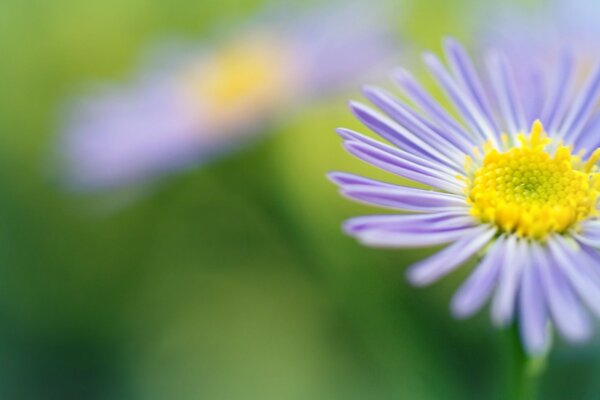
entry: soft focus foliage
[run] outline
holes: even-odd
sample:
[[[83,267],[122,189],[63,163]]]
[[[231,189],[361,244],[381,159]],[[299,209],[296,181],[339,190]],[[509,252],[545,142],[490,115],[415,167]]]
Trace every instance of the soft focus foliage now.
[[[145,195],[120,194],[79,196],[65,190],[49,167],[55,154],[56,132],[63,102],[93,79],[121,82],[148,46],[172,36],[201,40],[237,24],[263,7],[261,0],[165,1],[127,0],[40,2],[5,0],[0,3],[0,130],[3,140],[0,150],[0,341],[0,399],[211,399],[425,399],[504,398],[511,356],[504,351],[505,334],[492,331],[483,315],[467,323],[453,321],[447,311],[447,301],[468,271],[462,270],[431,289],[412,289],[404,281],[404,267],[425,255],[420,251],[384,251],[363,248],[339,232],[342,219],[373,211],[340,198],[323,175],[333,169],[384,175],[344,154],[333,130],[339,126],[359,128],[346,108],[346,98],[359,96],[357,89],[295,110],[285,122],[265,133],[266,140],[203,168],[195,168],[166,180]],[[431,46],[437,49],[444,33],[471,40],[470,19],[490,17],[472,14],[475,1],[418,0],[394,3],[398,18],[397,34],[410,50]],[[594,345],[568,352],[558,342],[544,384],[542,399],[597,398],[600,347]],[[408,65],[418,64],[415,56],[397,60]]]

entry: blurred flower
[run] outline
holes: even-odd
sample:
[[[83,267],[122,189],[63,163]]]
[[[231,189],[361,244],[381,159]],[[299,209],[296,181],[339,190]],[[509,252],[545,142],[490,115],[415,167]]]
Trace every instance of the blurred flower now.
[[[291,9],[271,10],[217,44],[200,48],[195,46],[174,52],[159,51],[150,66],[145,65],[132,84],[101,89],[77,100],[69,112],[60,146],[70,181],[80,188],[96,188],[120,186],[140,182],[174,170],[201,163],[242,145],[268,128],[269,123],[307,99],[338,90],[382,64],[391,53],[391,31],[381,20],[381,9],[363,4],[353,3],[345,6],[337,3],[334,9],[326,8],[290,18]]]
[[[510,62],[500,52],[489,52],[487,65],[491,86],[484,86],[465,50],[453,40],[445,40],[444,47],[449,69],[433,54],[425,54],[424,61],[455,109],[447,112],[406,70],[395,71],[395,80],[409,104],[378,88],[365,87],[364,95],[387,115],[380,114],[366,105],[353,102],[350,107],[358,119],[392,146],[347,129],[338,130],[348,152],[369,163],[434,190],[395,185],[344,173],[333,173],[329,176],[341,189],[343,195],[358,201],[412,213],[358,217],[345,222],[345,231],[367,245],[386,247],[418,247],[453,243],[433,256],[411,267],[408,272],[409,280],[416,285],[427,285],[449,273],[474,256],[479,256],[478,265],[453,298],[451,306],[454,315],[460,319],[472,315],[491,297],[491,317],[496,326],[510,324],[517,313],[525,349],[531,354],[543,353],[549,346],[548,326],[551,322],[568,341],[579,342],[590,337],[592,326],[583,304],[600,316],[600,223],[597,202],[600,191],[600,174],[596,165],[600,158],[597,105],[600,95],[600,68],[595,69],[584,84],[577,84],[561,65],[547,66],[540,97],[514,84],[514,70],[521,67],[520,62]],[[557,81],[570,82],[571,91],[563,91]]]
[[[475,27],[476,33],[476,43],[485,48],[492,44],[496,48],[500,48],[512,57],[517,57],[528,63],[544,62],[556,56],[562,48],[567,48],[583,57],[590,53],[594,54],[599,48],[597,38],[600,33],[598,14],[600,10],[600,3],[593,0],[551,0],[542,2],[529,4],[501,1],[495,1],[482,3],[473,9],[472,21],[477,21],[481,25]],[[494,15],[494,25],[481,18],[481,14]]]

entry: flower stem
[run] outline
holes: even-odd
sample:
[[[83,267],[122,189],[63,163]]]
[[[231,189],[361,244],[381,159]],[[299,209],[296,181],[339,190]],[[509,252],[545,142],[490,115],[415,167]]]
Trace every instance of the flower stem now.
[[[524,350],[520,339],[518,325],[515,323],[509,331],[509,339],[511,350],[510,356],[511,362],[509,363],[510,371],[509,375],[511,400],[536,400],[538,397],[538,387],[539,379],[545,369],[547,352],[541,356],[533,357],[528,356]]]

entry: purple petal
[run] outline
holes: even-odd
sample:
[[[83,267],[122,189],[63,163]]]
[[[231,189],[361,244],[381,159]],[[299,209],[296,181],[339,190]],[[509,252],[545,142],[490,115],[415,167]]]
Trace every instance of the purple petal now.
[[[548,96],[542,112],[541,119],[545,125],[548,131],[553,133],[558,131],[560,124],[563,120],[567,111],[568,106],[572,101],[569,88],[573,87],[574,71],[574,61],[571,53],[563,52],[558,64],[557,71],[552,75],[553,79],[550,85]]]
[[[221,143],[203,143],[201,139],[205,128],[204,123],[191,116],[179,95],[170,86],[157,84],[127,90],[109,88],[104,94],[100,93],[80,100],[75,108],[71,108],[60,146],[66,157],[69,177],[77,189],[97,189],[117,187],[148,180],[157,175],[179,169],[221,150],[225,146]]]
[[[567,143],[571,143],[577,139],[586,123],[589,119],[591,113],[596,106],[600,95],[600,64],[598,64],[593,72],[589,77],[584,86],[579,92],[579,94],[574,101],[570,110],[559,130],[559,136],[564,138]]]
[[[499,54],[494,52],[488,55],[487,62],[490,78],[501,112],[507,124],[508,133],[513,140],[516,144],[516,134],[529,128],[526,124],[523,110],[517,92],[513,74],[507,61]]]
[[[545,353],[549,345],[548,315],[545,303],[545,297],[543,289],[541,286],[539,272],[539,265],[532,261],[531,254],[527,254],[522,275],[519,302],[519,306],[520,312],[519,316],[521,336],[527,353],[532,355]]]
[[[583,151],[583,159],[587,159],[596,148],[600,147],[600,112],[597,112],[590,117],[578,138],[574,142],[574,148],[575,152]]]
[[[447,158],[430,144],[417,136],[400,125],[378,113],[366,105],[356,102],[351,102],[350,107],[355,116],[375,133],[400,148],[412,151],[424,157],[438,162],[445,163]]]
[[[339,172],[332,172],[326,175],[332,182],[342,187],[358,186],[385,187],[390,187],[394,188],[399,186],[388,183],[356,175],[351,173]]]
[[[579,342],[587,340],[591,334],[591,324],[589,318],[582,308],[572,289],[567,280],[556,263],[551,257],[548,250],[536,245],[534,248],[534,255],[538,264],[541,277],[541,281],[551,316],[559,332],[568,340],[572,342]]]
[[[478,311],[489,297],[498,279],[506,246],[506,238],[500,237],[492,246],[488,251],[484,259],[471,274],[455,294],[451,302],[451,311],[456,318],[468,318]]]
[[[428,247],[453,242],[463,238],[476,228],[470,227],[466,227],[449,230],[427,233],[405,232],[393,232],[385,230],[370,230],[356,235],[356,238],[362,243],[368,246],[374,247],[387,248]]]
[[[552,254],[557,265],[568,280],[586,306],[598,316],[600,316],[600,281],[596,279],[589,269],[593,260],[589,259],[586,254],[580,248],[576,249],[571,248],[564,238],[558,236],[549,241],[549,247]]]
[[[473,145],[460,137],[434,127],[392,95],[378,88],[370,87],[365,87],[363,91],[365,95],[370,101],[405,128],[435,146],[436,149],[444,154],[453,161],[453,166],[456,166],[462,173],[465,159],[465,155],[471,152]]]
[[[465,177],[464,172],[458,173],[454,170],[436,161],[429,160],[420,156],[401,150],[399,148],[391,146],[354,131],[343,128],[338,128],[336,131],[345,141],[361,143],[385,152],[396,157],[407,160],[420,165],[445,172],[448,177],[452,177],[459,175]]]
[[[529,93],[523,100],[523,108],[526,119],[525,120],[526,126],[531,126],[535,120],[539,119],[542,121],[546,121],[541,118],[542,110],[547,96],[546,92],[545,71],[545,66],[532,65],[530,71],[523,71],[525,81],[519,84],[522,88],[520,93]]]
[[[593,279],[600,284],[600,253],[595,249],[585,244],[578,242],[578,244],[582,251],[580,255],[585,261],[582,263],[586,268],[583,269],[588,273],[588,278]]]
[[[354,200],[400,210],[423,212],[428,212],[450,210],[460,210],[466,213],[468,208],[465,198],[461,196],[407,187],[389,184],[364,178],[356,177],[350,174],[334,173],[328,175],[335,182],[341,185],[340,189],[342,194]]]
[[[498,288],[492,301],[491,312],[491,317],[494,324],[498,326],[504,326],[511,322],[514,312],[518,288],[520,283],[522,268],[522,259],[527,256],[526,251],[526,244],[522,241],[516,239],[514,235],[511,235],[506,242],[504,257],[499,280]]]
[[[475,145],[480,143],[480,138],[475,136],[468,132],[429,94],[424,90],[408,71],[401,69],[397,69],[393,74],[394,82],[403,90],[404,94],[439,126],[457,136],[461,136],[465,140]]]
[[[387,231],[391,233],[411,233],[415,234],[428,233],[434,233],[466,228],[475,226],[478,222],[474,217],[465,212],[461,213],[453,212],[442,212],[444,213],[395,215],[385,215],[365,216],[353,218],[345,222],[344,229],[348,234],[358,234],[370,230]]]
[[[438,170],[416,164],[405,159],[401,159],[395,156],[364,144],[363,143],[347,142],[344,147],[352,154],[366,162],[387,171],[417,182],[453,193],[463,193],[462,183],[456,178],[448,177],[449,176]]]
[[[487,123],[491,126],[498,139],[500,139],[500,131],[495,121],[489,102],[489,98],[485,92],[474,66],[464,47],[454,40],[447,37],[444,41],[445,54],[454,75],[462,87],[464,92],[469,94],[478,110],[481,115],[485,117]]]
[[[499,145],[498,137],[495,133],[494,127],[489,124],[484,115],[480,113],[477,107],[472,101],[455,82],[437,57],[430,53],[426,53],[423,58],[429,69],[457,110],[460,115],[465,121],[479,136],[483,141],[490,141],[495,144]]]
[[[353,187],[351,188],[345,188],[340,192],[345,196],[364,203],[377,205],[398,210],[418,212],[428,212],[450,210],[459,210],[468,211],[468,207],[463,199],[453,198],[454,196],[436,192],[410,188],[391,188]]]
[[[599,221],[584,221],[580,227],[581,229],[579,233],[573,231],[572,235],[580,242],[592,247],[600,248],[600,225]]]
[[[486,225],[473,228],[463,234],[459,240],[433,256],[410,267],[407,274],[410,282],[414,285],[421,286],[429,284],[441,278],[455,269],[484,247],[494,236],[496,229]]]

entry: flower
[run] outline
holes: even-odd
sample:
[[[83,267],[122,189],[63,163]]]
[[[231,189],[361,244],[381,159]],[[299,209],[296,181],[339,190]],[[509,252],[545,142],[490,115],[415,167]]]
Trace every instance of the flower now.
[[[271,10],[215,44],[179,45],[176,51],[160,47],[129,84],[100,87],[75,100],[68,110],[59,145],[69,182],[78,188],[95,189],[117,187],[144,182],[175,170],[203,163],[245,144],[268,129],[269,125],[307,99],[334,92],[383,63],[391,52],[390,28],[380,22],[376,10],[357,4],[336,7],[335,12],[327,8],[305,13],[294,12],[295,18],[288,17],[293,10]]]
[[[408,213],[365,216],[351,219],[344,224],[344,231],[368,246],[400,248],[449,244],[446,249],[408,268],[408,279],[415,285],[428,285],[455,270],[469,259],[477,258],[477,266],[451,300],[451,312],[459,319],[474,315],[491,297],[491,319],[496,326],[505,326],[517,319],[524,347],[529,354],[541,354],[549,348],[550,336],[548,326],[553,326],[569,342],[580,342],[590,338],[592,327],[588,311],[600,316],[600,224],[598,209],[600,173],[596,164],[600,158],[597,105],[600,98],[600,68],[596,68],[583,83],[564,71],[562,65],[548,66],[539,93],[526,91],[527,86],[516,86],[514,80],[515,68],[528,68],[519,60],[512,62],[497,51],[491,51],[487,58],[489,87],[480,77],[463,47],[451,39],[446,39],[444,49],[449,69],[432,53],[425,54],[424,61],[455,109],[449,112],[438,102],[405,70],[396,70],[393,76],[407,102],[375,87],[366,87],[363,94],[385,114],[354,101],[350,108],[362,123],[390,144],[385,143],[348,129],[339,129],[346,150],[363,161],[417,183],[420,187],[407,187],[339,172],[328,175],[347,198]]]
[[[594,54],[598,49],[598,43],[597,39],[600,29],[597,18],[600,4],[593,0],[555,0],[538,4],[520,4],[509,2],[486,2],[474,7],[472,11],[471,20],[475,22],[474,35],[477,46],[487,47],[491,42],[495,48],[500,48],[512,57],[518,57],[542,59],[542,63],[556,55],[557,51],[566,46],[573,51],[581,53],[582,59],[587,54]],[[483,21],[482,14],[489,15],[494,15],[494,25]],[[537,55],[531,58],[532,50]]]

